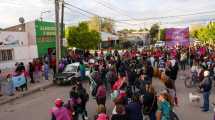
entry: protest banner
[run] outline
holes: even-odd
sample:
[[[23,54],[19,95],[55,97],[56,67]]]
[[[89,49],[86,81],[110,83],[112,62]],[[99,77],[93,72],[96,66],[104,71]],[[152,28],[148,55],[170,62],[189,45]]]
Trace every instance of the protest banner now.
[[[25,84],[26,83],[26,79],[25,79],[24,75],[21,75],[17,76],[13,76],[12,78],[13,84],[15,88],[18,87],[19,87]]]
[[[185,46],[189,46],[190,42],[189,44],[189,28],[166,28],[165,31],[165,37],[166,45],[170,47],[178,45]]]

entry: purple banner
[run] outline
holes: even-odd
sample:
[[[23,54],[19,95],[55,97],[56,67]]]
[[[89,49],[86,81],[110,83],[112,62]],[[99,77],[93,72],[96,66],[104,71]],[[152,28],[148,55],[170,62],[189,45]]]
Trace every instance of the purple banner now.
[[[189,45],[189,28],[169,28],[165,29],[165,38],[166,44],[167,46],[171,46],[180,45],[185,46]]]

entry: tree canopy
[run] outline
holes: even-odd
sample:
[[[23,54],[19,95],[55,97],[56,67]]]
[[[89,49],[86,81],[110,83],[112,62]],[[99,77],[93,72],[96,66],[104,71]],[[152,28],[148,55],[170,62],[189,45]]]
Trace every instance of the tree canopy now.
[[[160,29],[160,40],[165,41],[165,29]]]
[[[191,32],[191,35],[194,39],[195,38],[204,43],[209,43],[214,44],[215,42],[215,23],[212,22],[211,21],[208,25],[197,30],[193,30],[195,31]]]
[[[158,39],[158,35],[160,26],[157,24],[153,24],[149,32],[150,32],[150,36],[153,41],[154,43],[155,41],[153,40],[157,40]]]
[[[81,23],[77,26],[71,26],[66,28],[66,38],[68,42],[69,47],[74,47],[84,49],[95,49],[97,48],[99,43],[100,43],[101,39],[100,33],[93,30],[94,31],[90,31],[88,27],[87,23],[83,22]]]

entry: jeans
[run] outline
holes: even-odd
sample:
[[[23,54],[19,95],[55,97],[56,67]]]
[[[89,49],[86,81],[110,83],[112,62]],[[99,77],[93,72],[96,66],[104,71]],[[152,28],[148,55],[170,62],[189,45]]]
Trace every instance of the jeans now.
[[[203,101],[204,99],[203,108],[205,110],[209,110],[209,100],[210,92],[203,92]]]
[[[49,72],[47,71],[45,71],[44,74],[45,80],[46,80],[50,79],[48,78],[49,76],[48,77]]]

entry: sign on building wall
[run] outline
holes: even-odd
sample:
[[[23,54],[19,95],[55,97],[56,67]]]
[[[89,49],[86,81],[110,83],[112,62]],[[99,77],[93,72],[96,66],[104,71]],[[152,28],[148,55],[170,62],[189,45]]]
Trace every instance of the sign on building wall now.
[[[27,46],[28,44],[28,36],[26,32],[0,32],[0,46],[7,46],[5,47],[10,46],[14,47],[17,46]]]
[[[56,26],[54,22],[50,22],[40,21],[36,20],[35,23],[36,37],[36,41],[38,50],[38,54],[40,57],[46,55],[48,53],[48,49],[50,48],[55,49],[55,43],[56,29],[55,25]]]
[[[37,42],[46,42],[55,41],[56,31],[55,23],[51,22],[37,21],[35,21],[35,26],[36,32]]]

